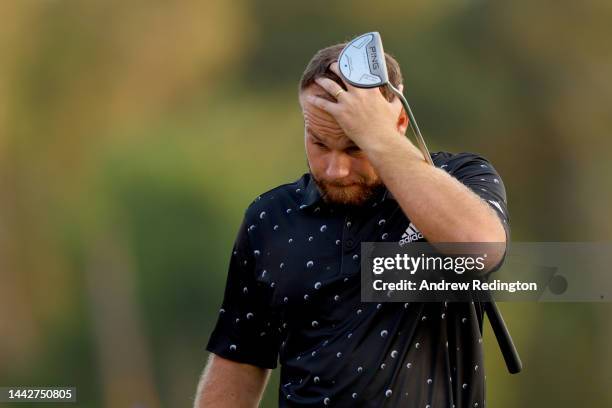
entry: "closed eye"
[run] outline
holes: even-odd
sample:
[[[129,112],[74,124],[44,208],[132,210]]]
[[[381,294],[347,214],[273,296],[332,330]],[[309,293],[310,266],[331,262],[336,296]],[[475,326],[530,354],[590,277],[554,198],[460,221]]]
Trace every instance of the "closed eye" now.
[[[308,130],[311,142],[315,145],[320,148],[327,148],[327,146],[316,136],[311,132],[313,131]]]
[[[327,149],[327,146],[324,144],[320,142],[316,141],[314,141],[313,144],[322,149]]]

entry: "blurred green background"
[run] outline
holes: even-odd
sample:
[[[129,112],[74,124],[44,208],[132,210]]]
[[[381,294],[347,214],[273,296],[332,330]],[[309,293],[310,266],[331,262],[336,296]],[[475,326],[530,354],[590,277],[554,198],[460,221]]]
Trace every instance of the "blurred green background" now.
[[[229,253],[244,210],[253,198],[276,185],[297,179],[306,170],[301,117],[296,96],[297,82],[305,65],[316,50],[367,31],[380,30],[387,51],[395,55],[404,69],[405,91],[432,151],[476,151],[491,160],[506,182],[514,241],[609,241],[611,234],[612,172],[610,126],[612,115],[612,3],[603,1],[486,1],[482,0],[290,2],[282,1],[117,1],[9,0],[0,2],[0,385],[73,385],[78,387],[78,407],[190,407],[198,378],[207,358],[205,347],[221,301]],[[485,333],[488,407],[612,407],[612,362],[610,304],[505,304],[500,305],[526,367],[518,376],[508,375],[490,329]],[[261,406],[276,407],[277,372]]]

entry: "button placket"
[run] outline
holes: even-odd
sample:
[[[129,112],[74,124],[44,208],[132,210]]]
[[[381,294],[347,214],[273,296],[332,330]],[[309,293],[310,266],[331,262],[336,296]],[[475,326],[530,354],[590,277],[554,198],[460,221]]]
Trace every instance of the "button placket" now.
[[[358,239],[354,232],[355,228],[353,221],[349,217],[345,217],[343,229],[342,244],[342,252],[341,275],[352,275],[356,269],[355,262],[355,250],[360,244]]]

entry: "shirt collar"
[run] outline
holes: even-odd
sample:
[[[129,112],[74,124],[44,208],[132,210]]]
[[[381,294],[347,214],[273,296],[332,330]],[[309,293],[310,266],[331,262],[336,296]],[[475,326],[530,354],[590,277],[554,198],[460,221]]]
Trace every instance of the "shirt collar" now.
[[[391,200],[396,201],[395,197],[392,194],[388,189],[385,189],[385,192],[384,192],[382,201],[389,200]]]
[[[319,203],[322,202],[322,197],[316,184],[311,174],[307,173],[304,177],[305,189],[304,188],[303,201],[300,207],[301,209],[310,208]]]

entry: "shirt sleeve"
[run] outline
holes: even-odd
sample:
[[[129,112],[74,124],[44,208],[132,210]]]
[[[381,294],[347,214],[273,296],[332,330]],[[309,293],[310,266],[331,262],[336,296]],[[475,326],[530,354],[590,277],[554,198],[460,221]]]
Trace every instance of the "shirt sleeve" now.
[[[256,279],[256,255],[251,246],[249,238],[247,217],[245,216],[234,244],[229,267],[223,300],[216,325],[211,335],[206,349],[211,352],[227,359],[264,368],[276,368],[280,342],[278,321],[270,306],[271,291],[269,287]]]
[[[499,218],[505,231],[506,239],[506,246],[504,256],[498,265],[489,272],[493,272],[501,267],[506,255],[510,240],[510,220],[507,205],[507,199],[505,187],[501,177],[489,161],[481,156],[470,153],[460,153],[444,164],[441,167],[467,187],[477,195],[493,209]]]

